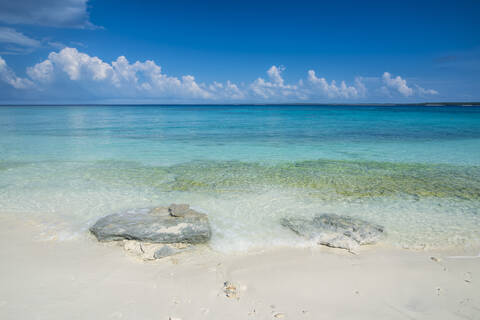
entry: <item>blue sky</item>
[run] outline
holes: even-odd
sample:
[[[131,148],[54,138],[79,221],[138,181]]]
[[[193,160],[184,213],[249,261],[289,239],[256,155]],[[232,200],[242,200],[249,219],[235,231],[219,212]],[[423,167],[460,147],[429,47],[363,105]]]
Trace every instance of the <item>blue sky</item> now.
[[[350,102],[479,101],[480,97],[480,1],[327,1],[170,1],[0,0],[0,103],[203,103]]]

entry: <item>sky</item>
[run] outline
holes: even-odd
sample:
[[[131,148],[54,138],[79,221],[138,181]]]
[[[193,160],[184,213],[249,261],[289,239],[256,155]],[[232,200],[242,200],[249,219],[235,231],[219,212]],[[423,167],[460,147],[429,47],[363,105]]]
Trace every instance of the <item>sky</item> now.
[[[0,0],[0,104],[102,103],[343,103],[453,101],[480,101],[480,1],[408,1],[259,1],[182,1],[64,0]]]

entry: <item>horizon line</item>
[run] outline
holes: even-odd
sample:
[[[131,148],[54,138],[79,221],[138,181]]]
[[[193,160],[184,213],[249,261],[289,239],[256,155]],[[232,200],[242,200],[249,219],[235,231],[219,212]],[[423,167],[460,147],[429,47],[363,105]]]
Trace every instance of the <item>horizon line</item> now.
[[[14,104],[16,103],[8,104],[0,104],[0,107],[4,107],[47,106],[428,106],[434,107],[435,106],[480,106],[480,101],[468,102],[463,101],[453,102],[425,102],[403,103],[383,103],[379,102],[363,103],[83,103],[44,103],[28,104],[24,103]]]

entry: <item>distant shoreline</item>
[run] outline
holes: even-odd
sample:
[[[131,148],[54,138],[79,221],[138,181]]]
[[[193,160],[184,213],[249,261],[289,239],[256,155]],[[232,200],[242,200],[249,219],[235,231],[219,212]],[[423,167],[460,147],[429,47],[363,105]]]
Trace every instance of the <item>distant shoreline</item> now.
[[[111,103],[106,104],[102,103],[68,104],[70,103],[60,104],[57,103],[53,104],[24,104],[26,103],[18,104],[0,104],[0,107],[27,107],[58,106],[66,107],[73,106],[71,107],[78,106],[162,106],[166,107],[171,106],[228,106],[274,106],[322,106],[357,107],[367,106],[382,107],[382,106],[389,107],[408,107],[413,106],[436,107],[454,106],[469,107],[475,107],[480,106],[480,102],[427,102],[423,103],[241,103],[237,104],[233,103],[227,103],[223,104],[219,103],[169,103],[171,104],[163,103],[117,103],[119,104]]]

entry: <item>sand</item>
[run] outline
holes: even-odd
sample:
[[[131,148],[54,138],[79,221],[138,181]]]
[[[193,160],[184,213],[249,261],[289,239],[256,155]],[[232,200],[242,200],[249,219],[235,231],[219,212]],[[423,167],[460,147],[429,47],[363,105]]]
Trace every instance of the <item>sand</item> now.
[[[128,255],[119,246],[98,243],[90,236],[75,240],[63,241],[43,240],[37,235],[41,232],[38,226],[8,218],[0,218],[0,319],[231,319],[480,319],[480,258],[474,258],[479,250],[465,250],[429,252],[387,248],[380,245],[365,248],[356,256],[342,250],[323,247],[305,248],[278,248],[245,253],[223,254],[204,248],[151,262],[144,262]],[[229,298],[225,292],[225,281],[230,281]],[[471,258],[448,258],[453,255],[471,255]]]

